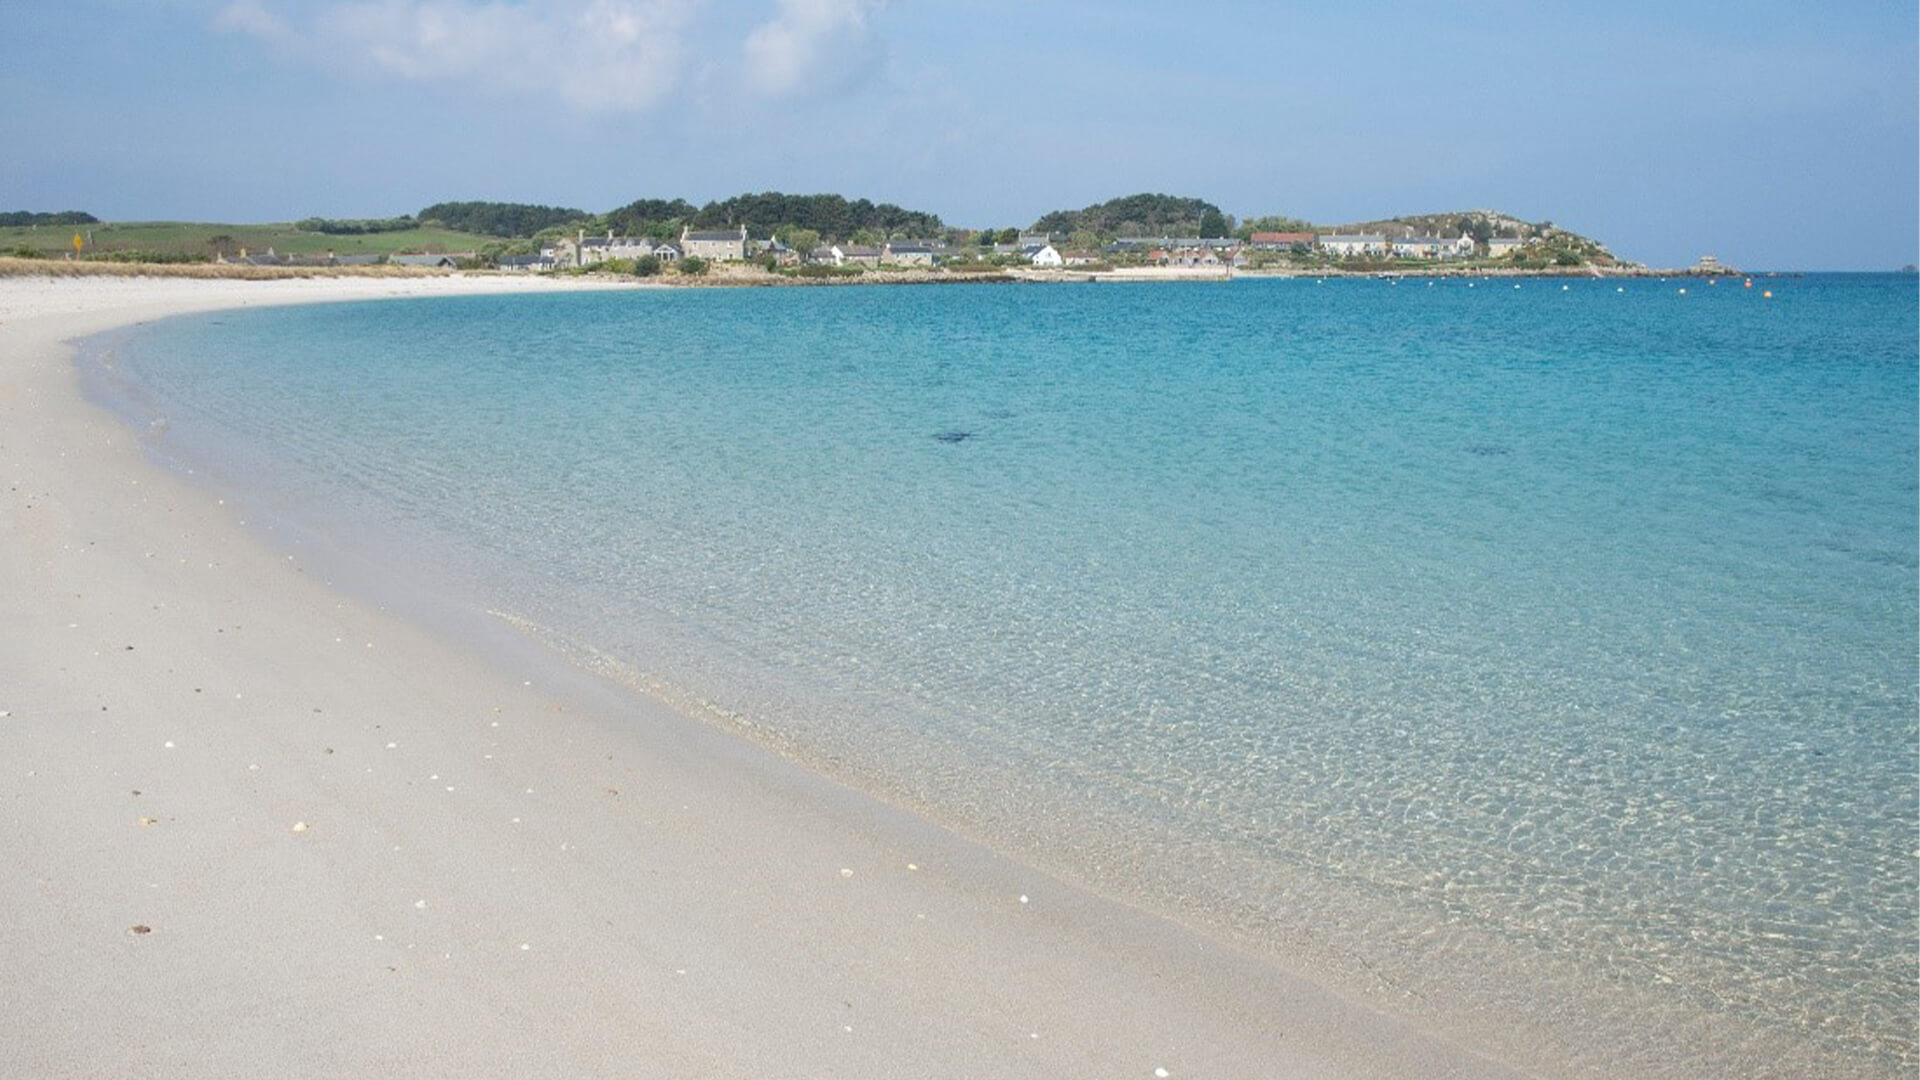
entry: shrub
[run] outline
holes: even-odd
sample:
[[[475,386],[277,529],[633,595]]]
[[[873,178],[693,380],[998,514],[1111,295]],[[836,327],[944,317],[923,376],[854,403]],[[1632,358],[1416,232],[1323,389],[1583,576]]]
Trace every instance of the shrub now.
[[[647,277],[656,276],[661,272],[662,266],[661,260],[656,256],[650,254],[640,256],[634,260],[632,272],[638,276]]]
[[[804,279],[816,279],[856,277],[865,273],[864,267],[856,266],[839,267],[822,263],[814,263],[781,271],[788,276]]]
[[[688,256],[678,261],[679,272],[684,275],[701,275],[706,273],[709,268],[709,264],[706,260],[696,256]]]

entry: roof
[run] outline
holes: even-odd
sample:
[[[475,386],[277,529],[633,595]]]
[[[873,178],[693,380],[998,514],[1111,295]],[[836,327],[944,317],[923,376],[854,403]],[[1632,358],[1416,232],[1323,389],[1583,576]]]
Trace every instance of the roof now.
[[[714,242],[740,242],[744,239],[741,234],[737,231],[711,231],[687,232],[682,239],[689,241]]]
[[[1309,232],[1253,232],[1250,237],[1250,242],[1257,244],[1268,243],[1277,244],[1310,243],[1314,240],[1314,234]]]
[[[914,242],[892,242],[887,245],[889,251],[895,254],[932,254],[933,250],[931,246],[927,244]]]

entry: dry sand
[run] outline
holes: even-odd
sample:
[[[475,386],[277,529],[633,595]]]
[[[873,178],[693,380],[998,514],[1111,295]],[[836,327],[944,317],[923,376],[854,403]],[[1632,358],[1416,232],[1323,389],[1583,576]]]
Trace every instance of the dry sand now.
[[[330,588],[243,523],[247,512],[151,464],[130,432],[79,395],[69,340],[110,326],[195,309],[378,296],[560,287],[532,280],[444,279],[260,281],[0,280],[0,851],[1,1075],[12,1077],[434,1076],[439,1077],[1499,1077],[1505,1068],[1182,927],[1080,891],[653,703],[514,649],[470,649]]]

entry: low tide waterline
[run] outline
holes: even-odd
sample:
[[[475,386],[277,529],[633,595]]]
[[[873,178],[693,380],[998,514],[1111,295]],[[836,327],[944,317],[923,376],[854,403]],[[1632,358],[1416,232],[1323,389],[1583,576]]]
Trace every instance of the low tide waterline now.
[[[181,318],[102,339],[86,364],[91,386],[148,433],[156,451],[331,543],[402,564],[477,610],[494,610],[567,655],[1098,888],[1219,928],[1414,1013],[1457,1020],[1515,1061],[1633,1060],[1654,1075],[1749,1075],[1756,1060],[1802,1075],[1905,1075],[1915,1064],[1920,586],[1920,331],[1911,276],[1813,276],[1760,283],[1328,281],[936,289],[710,290],[456,298],[273,309]]]

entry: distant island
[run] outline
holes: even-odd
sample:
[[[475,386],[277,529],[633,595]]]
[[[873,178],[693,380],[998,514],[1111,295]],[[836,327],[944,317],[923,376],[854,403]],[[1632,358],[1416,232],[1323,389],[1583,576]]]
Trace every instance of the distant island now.
[[[1532,222],[1485,208],[1323,225],[1280,214],[1237,219],[1204,199],[1147,193],[1120,197],[1079,209],[1050,211],[1024,227],[966,228],[947,226],[937,214],[835,195],[741,194],[697,207],[683,199],[640,199],[601,214],[560,206],[480,201],[435,203],[413,214],[368,219],[307,218],[288,223],[255,224],[105,222],[84,211],[0,213],[0,256],[130,263],[222,263],[252,266],[327,267],[381,264],[520,272],[739,277],[751,271],[798,280],[845,280],[903,270],[920,275],[1021,275],[1049,271],[1149,276],[1328,273],[1647,273],[1647,268],[1619,260],[1601,243],[1546,221]],[[1692,272],[1730,274],[1739,272],[1707,258]]]

